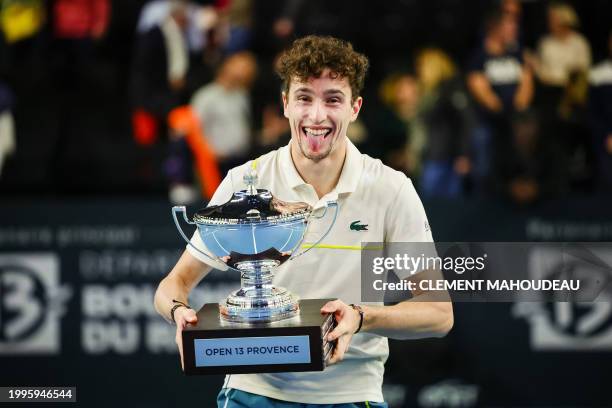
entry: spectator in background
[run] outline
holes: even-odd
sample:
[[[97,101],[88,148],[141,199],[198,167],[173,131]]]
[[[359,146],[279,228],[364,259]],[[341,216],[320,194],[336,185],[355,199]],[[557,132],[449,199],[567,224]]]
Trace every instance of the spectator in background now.
[[[579,21],[574,9],[565,3],[553,3],[548,9],[548,23],[549,33],[539,41],[536,55],[528,55],[528,63],[537,74],[538,84],[538,93],[537,104],[545,118],[547,127],[559,127],[559,111],[560,103],[571,76],[575,72],[587,73],[591,62],[591,54],[589,44],[583,36],[576,31]]]
[[[91,73],[95,54],[94,50],[95,42],[100,41],[108,29],[111,13],[111,7],[110,0],[56,0],[53,4],[53,27],[56,62],[56,77],[60,78],[63,88],[71,87],[76,89],[84,85],[78,82],[88,79],[87,74]]]
[[[357,2],[349,0],[323,1],[289,0],[285,0],[278,3],[278,13],[271,27],[274,36],[282,43],[298,36],[314,33],[333,35],[343,38],[357,38],[364,27],[354,23],[365,16],[364,7],[368,2]]]
[[[106,31],[108,27],[110,15],[110,4],[109,0],[55,0],[53,9],[55,38],[66,39],[82,40],[89,39],[98,39],[102,37]]]
[[[198,90],[191,99],[191,106],[199,117],[203,132],[214,152],[221,168],[222,175],[230,168],[241,162],[245,161],[252,144],[251,129],[251,109],[249,91],[256,74],[257,66],[254,56],[246,51],[229,56],[220,67],[214,81]]]
[[[34,36],[42,29],[46,14],[43,2],[42,0],[3,0],[0,4],[0,28],[4,36],[5,41],[10,44],[25,40]]]
[[[44,25],[48,18],[44,0],[1,0],[0,5],[0,75],[9,74],[17,71],[27,78],[26,84],[39,92],[39,78],[44,77],[48,68],[46,63]]]
[[[530,106],[533,95],[533,83],[531,71],[524,65],[521,51],[516,48],[517,38],[517,24],[515,20],[497,11],[487,17],[485,25],[486,34],[483,42],[472,55],[467,67],[467,83],[468,89],[476,103],[479,122],[472,135],[472,172],[475,188],[481,191],[485,186],[485,181],[490,169],[492,143],[496,143],[497,139],[507,137],[509,130],[509,121],[514,112],[523,111]]]
[[[571,73],[576,71],[587,72],[591,64],[591,54],[590,47],[585,37],[576,31],[579,21],[575,11],[570,5],[563,3],[553,3],[548,10],[548,25],[550,33],[540,40],[535,61],[535,67],[538,78],[544,85],[563,89],[568,83]]]
[[[413,75],[406,72],[390,74],[383,80],[379,88],[379,98],[382,104],[375,104],[363,111],[364,124],[367,131],[366,137],[357,146],[375,157],[380,157],[383,162],[397,170],[402,171],[414,178],[415,184],[420,170],[420,161],[423,142],[422,133],[414,129],[415,125],[414,119],[416,115],[419,98],[419,93],[417,80]]]
[[[188,102],[191,95],[200,82],[197,73],[203,64],[197,62],[198,54],[190,53],[185,32],[188,22],[188,12],[190,5],[186,1],[174,0],[169,3],[170,8],[167,16],[161,23],[137,38],[132,64],[131,91],[133,114],[134,135],[140,144],[149,144],[155,141],[161,129],[165,130],[166,117],[172,109]]]
[[[574,188],[588,187],[590,175],[590,144],[586,116],[586,102],[588,87],[587,78],[591,60],[590,46],[585,38],[576,31],[579,21],[574,9],[566,3],[552,3],[548,9],[548,22],[549,34],[540,40],[535,58],[531,58],[531,63],[536,71],[539,82],[537,104],[542,120],[542,126],[549,130],[550,134],[561,147],[565,162],[570,170],[568,176]]]
[[[520,0],[501,0],[500,7],[501,13],[505,16],[509,17],[513,19],[518,23],[520,21],[522,14],[522,5]]]
[[[500,6],[500,10],[503,16],[510,19],[514,21],[517,27],[517,34],[516,43],[514,44],[514,48],[518,49],[521,47],[523,40],[523,33],[521,27],[521,22],[523,11],[521,2],[518,0],[502,0]]]
[[[281,14],[274,22],[273,27],[273,31],[275,35],[279,38],[284,39],[288,38],[294,33],[295,27],[295,20],[297,16],[299,10],[302,5],[303,0],[287,0],[281,12]]]
[[[251,0],[225,0],[219,2],[219,11],[221,17],[218,32],[219,40],[222,49],[225,55],[230,55],[237,52],[247,50],[251,43],[252,37],[252,23],[253,13]]]
[[[11,110],[13,105],[13,96],[7,85],[1,82],[0,83],[0,177],[1,175],[4,162],[6,157],[14,153],[16,149],[14,122]]]
[[[589,75],[590,89],[589,106],[594,150],[597,157],[599,169],[599,184],[601,189],[608,192],[612,192],[612,30],[608,40],[609,54],[608,58],[593,67]]]
[[[190,52],[200,53],[204,51],[206,45],[207,37],[203,33],[215,27],[218,21],[218,14],[216,10],[213,6],[201,6],[191,1],[185,1],[187,21],[185,28],[185,35]],[[138,34],[144,34],[163,23],[171,13],[173,0],[154,0],[148,2],[143,8],[139,17],[137,28]]]
[[[210,199],[225,172],[237,162],[245,160],[252,149],[252,117],[249,91],[255,75],[257,66],[253,54],[242,52],[228,57],[221,66],[214,81],[200,89],[193,95],[190,106],[174,110],[170,115],[169,122],[171,130],[168,157],[164,165],[164,170],[169,182],[169,199],[176,204],[189,204],[202,199],[196,185],[194,175],[194,167],[197,171],[197,180],[202,187],[205,198]],[[192,126],[196,127],[195,133]]]
[[[424,145],[422,156],[423,163],[420,186],[421,194],[426,197],[438,197],[453,198],[459,196],[463,191],[463,179],[470,170],[469,152],[470,148],[470,138],[474,120],[466,93],[462,81],[457,75],[456,67],[448,55],[439,49],[431,48],[419,52],[416,61],[416,70],[419,83],[421,96],[417,113],[417,119],[422,125],[418,127],[424,132]]]

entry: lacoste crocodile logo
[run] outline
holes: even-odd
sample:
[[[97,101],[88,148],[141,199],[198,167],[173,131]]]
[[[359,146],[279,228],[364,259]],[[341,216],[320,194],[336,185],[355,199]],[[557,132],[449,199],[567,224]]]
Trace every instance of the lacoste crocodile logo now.
[[[350,229],[356,231],[367,231],[368,224],[359,224],[360,220],[356,220],[358,221],[355,221],[350,224]]]

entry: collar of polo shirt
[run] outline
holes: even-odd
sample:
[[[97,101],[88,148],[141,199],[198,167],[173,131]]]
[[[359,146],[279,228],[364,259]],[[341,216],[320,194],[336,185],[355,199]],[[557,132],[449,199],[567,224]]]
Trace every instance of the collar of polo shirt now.
[[[351,193],[355,191],[363,170],[363,159],[361,153],[347,137],[347,143],[346,156],[339,180],[335,190],[335,194]],[[307,184],[299,174],[295,166],[291,157],[291,146],[292,140],[288,145],[281,149],[280,154],[280,160],[282,168],[287,170],[285,174],[289,186],[294,189]]]

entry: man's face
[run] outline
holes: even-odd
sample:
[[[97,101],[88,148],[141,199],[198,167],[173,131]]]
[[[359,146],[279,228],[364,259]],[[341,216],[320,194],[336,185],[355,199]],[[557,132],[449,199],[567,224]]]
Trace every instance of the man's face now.
[[[234,56],[230,57],[222,68],[227,79],[226,84],[232,89],[249,89],[256,75],[256,70],[257,68],[255,60],[253,58],[243,54],[235,54]]]
[[[283,93],[284,115],[289,120],[292,140],[299,148],[301,155],[313,161],[318,162],[329,156],[344,141],[349,123],[357,118],[362,102],[361,96],[351,102],[352,95],[349,83],[346,78],[331,78],[329,69],[325,69],[319,78],[311,78],[304,83],[296,79],[291,81],[288,94]]]
[[[518,35],[518,26],[515,20],[507,16],[502,19],[500,26],[501,35],[505,44],[508,45],[515,43],[517,39]]]
[[[554,35],[561,34],[564,30],[564,25],[562,19],[559,14],[553,9],[549,9],[548,14],[548,23],[549,31]]]

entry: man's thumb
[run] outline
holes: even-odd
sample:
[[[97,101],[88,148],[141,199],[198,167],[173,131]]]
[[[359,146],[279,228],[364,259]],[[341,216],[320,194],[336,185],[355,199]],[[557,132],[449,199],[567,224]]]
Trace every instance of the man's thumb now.
[[[190,323],[194,323],[198,321],[197,316],[194,310],[190,309],[186,311],[185,316],[185,320]]]
[[[334,301],[330,301],[325,304],[321,309],[321,313],[332,313],[338,310],[338,303],[335,299]]]

